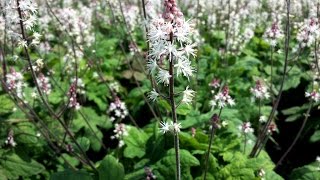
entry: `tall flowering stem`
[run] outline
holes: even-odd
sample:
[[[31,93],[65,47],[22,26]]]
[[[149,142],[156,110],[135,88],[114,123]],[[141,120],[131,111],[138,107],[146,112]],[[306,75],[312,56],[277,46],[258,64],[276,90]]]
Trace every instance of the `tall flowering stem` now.
[[[212,125],[211,129],[210,138],[209,142],[208,151],[206,154],[205,161],[205,165],[204,180],[205,180],[207,175],[208,165],[209,157],[212,145],[213,139],[215,132],[215,128],[216,130],[219,126],[218,125],[220,117],[222,110],[222,108],[220,108],[219,115],[215,114],[212,116],[211,121]]]
[[[258,153],[260,148],[261,150],[264,146],[263,142],[265,142],[265,139],[268,138],[268,134],[267,132],[270,125],[275,114],[277,108],[279,104],[281,98],[285,80],[286,80],[286,76],[288,67],[289,57],[289,50],[290,30],[290,15],[289,17],[290,11],[290,0],[287,0],[287,12],[286,16],[287,18],[286,22],[285,41],[285,61],[282,78],[278,95],[276,100],[274,104],[270,114],[268,120],[263,128],[263,129],[256,142],[249,156],[252,157],[256,157],[257,155],[257,151]]]
[[[27,62],[30,69],[32,78],[35,84],[37,91],[39,94],[40,98],[44,104],[50,114],[51,115],[56,119],[57,119],[62,126],[66,132],[67,136],[68,134],[72,140],[79,149],[84,158],[86,162],[92,169],[96,171],[97,170],[80,145],[76,140],[72,133],[67,126],[63,121],[54,111],[50,106],[46,99],[45,98],[43,91],[40,86],[37,80],[38,79],[32,63],[28,48],[27,38],[23,21],[23,12],[20,6],[21,4],[20,0],[16,0],[18,14],[19,16],[19,23],[21,32],[22,40],[21,42],[25,42],[22,46],[26,55]]]
[[[178,119],[177,121],[176,107],[174,97],[174,64],[173,57],[172,53],[170,56],[169,54],[171,60],[169,64],[169,73],[170,77],[169,82],[169,97],[172,113],[172,119],[174,124],[177,124]],[[176,129],[174,127],[174,146],[175,150],[176,166],[176,179],[179,180],[181,179],[181,170],[180,161],[179,142],[179,135]],[[173,33],[171,30],[170,35],[170,42],[172,46],[173,44]],[[168,18],[170,16],[169,14],[171,13],[167,12],[164,14],[165,18],[168,14]],[[169,7],[168,6],[169,3],[166,3],[166,0],[165,2],[165,6]]]
[[[171,76],[169,82],[169,93],[170,103],[172,111],[172,119],[175,125],[176,124],[177,124],[178,119],[177,121],[176,107],[174,97],[174,65],[172,59],[170,62],[169,72],[170,76]],[[174,145],[176,157],[176,179],[179,180],[181,179],[181,172],[180,161],[179,142],[179,135],[176,129],[174,129]],[[170,37],[172,43],[172,38],[173,36],[171,32]]]
[[[162,88],[158,88],[155,84],[154,90],[150,92],[148,96],[151,101],[155,102],[158,98],[162,98],[170,103],[172,114],[172,122],[160,122],[161,126],[160,130],[165,134],[168,130],[174,134],[174,146],[176,158],[176,179],[180,180],[181,178],[180,156],[179,147],[179,134],[181,126],[178,120],[176,110],[180,104],[190,105],[195,94],[195,92],[188,87],[180,94],[175,94],[174,83],[174,76],[179,76],[181,75],[185,77],[189,80],[195,70],[191,65],[190,56],[195,56],[196,49],[194,51],[195,44],[192,44],[190,37],[192,29],[190,22],[185,20],[183,14],[179,9],[175,0],[164,0],[164,12],[162,13],[162,17],[156,17],[149,23],[148,32],[148,38],[149,48],[147,66],[148,71],[157,81],[157,85],[164,84],[163,88],[168,88],[170,94],[166,94],[168,91],[160,92]],[[175,97],[180,99],[177,104]]]

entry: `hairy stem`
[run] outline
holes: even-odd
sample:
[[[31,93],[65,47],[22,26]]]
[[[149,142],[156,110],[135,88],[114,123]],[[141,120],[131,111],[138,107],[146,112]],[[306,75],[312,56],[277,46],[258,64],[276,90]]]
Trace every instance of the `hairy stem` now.
[[[177,119],[176,108],[174,97],[174,63],[172,57],[169,66],[169,73],[171,77],[170,76],[169,83],[169,96],[172,113],[172,119],[174,123],[177,123]],[[180,161],[179,142],[179,135],[175,128],[174,129],[174,144],[176,160],[176,180],[181,180],[181,172]],[[171,31],[170,36],[170,40],[172,44],[173,42],[173,34]]]
[[[216,122],[212,122],[212,126],[210,136],[208,150],[206,154],[205,161],[204,177],[204,180],[206,180],[208,168],[209,154],[210,156],[211,147],[213,142],[213,138],[215,133],[215,128],[214,123]],[[222,107],[219,112],[219,114],[217,118],[218,118],[217,120],[219,121],[222,111]]]

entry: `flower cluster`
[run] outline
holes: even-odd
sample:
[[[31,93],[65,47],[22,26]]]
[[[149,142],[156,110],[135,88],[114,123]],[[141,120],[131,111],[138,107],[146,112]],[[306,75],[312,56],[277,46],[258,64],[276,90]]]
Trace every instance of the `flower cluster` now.
[[[215,88],[219,88],[220,86],[220,80],[218,79],[213,79],[209,84],[209,86]]]
[[[118,93],[120,91],[120,87],[119,83],[115,81],[115,82],[110,83],[109,86],[112,91],[116,93]]]
[[[5,139],[5,144],[11,147],[15,147],[17,144],[14,140],[14,134],[13,130],[10,130],[8,134],[6,141]]]
[[[239,126],[239,130],[245,134],[252,133],[255,131],[253,130],[255,129],[251,128],[251,123],[249,122],[244,122],[243,124]]]
[[[170,131],[170,132],[175,133],[179,133],[181,128],[181,123],[175,123],[171,121],[170,123],[166,122],[160,122],[160,126],[161,126],[160,130],[163,134]]]
[[[43,67],[44,66],[43,59],[38,59],[35,61],[35,65],[33,65],[34,72],[35,71],[37,72],[41,71],[41,70]]]
[[[277,131],[277,124],[276,126],[275,122],[271,122],[268,128],[268,133],[271,134],[276,131]]]
[[[125,103],[120,100],[120,98],[116,97],[114,102],[111,102],[107,111],[110,116],[110,119],[112,122],[119,119],[121,120],[125,118],[128,114],[128,111],[126,106]]]
[[[77,84],[77,90],[76,88],[77,92],[77,93],[81,94],[85,94],[86,90],[85,92],[85,85],[82,79],[80,78],[72,78],[71,81],[71,83],[76,82]]]
[[[69,100],[69,104],[67,105],[71,108],[76,108],[74,109],[78,110],[80,109],[80,105],[77,100],[77,86],[76,82],[73,82],[70,87],[67,96],[68,94]]]
[[[194,70],[189,59],[190,55],[195,56],[196,51],[194,48],[196,44],[191,44],[191,40],[190,37],[192,30],[190,23],[190,21],[185,21],[182,13],[177,7],[176,0],[166,0],[164,4],[165,6],[165,11],[162,16],[162,17],[154,19],[150,25],[149,30],[148,37],[150,44],[150,50],[148,58],[147,67],[150,73],[154,74],[158,71],[157,79],[159,83],[163,83],[168,86],[170,76],[168,71],[163,66],[167,63],[163,61],[166,57],[170,61],[174,61],[174,66],[176,70],[176,76],[182,75],[181,74],[189,79],[193,74]]]
[[[19,7],[22,12],[23,16],[23,24],[26,29],[31,31],[34,27],[36,24],[38,19],[36,13],[37,15],[37,5],[34,1],[28,0],[25,0],[21,1],[16,1],[19,2]],[[33,38],[31,44],[32,45],[37,45],[40,43],[40,39],[41,35],[38,33],[34,31],[33,34]],[[28,44],[24,39],[20,39],[18,42],[21,47],[27,47],[28,45]]]
[[[260,169],[258,173],[258,176],[262,179],[260,180],[265,180],[266,171],[265,173],[264,169]]]
[[[279,29],[279,24],[276,22],[274,22],[271,27],[267,29],[264,35],[266,42],[267,42],[271,45],[269,46],[275,47],[277,43],[284,35],[280,28]]]
[[[218,106],[219,108],[223,108],[228,105],[231,106],[235,105],[235,101],[233,100],[229,94],[229,90],[228,86],[225,86],[222,91],[223,92],[220,92],[216,95],[215,95],[213,100],[210,101],[210,104],[212,108],[215,108],[215,106]]]
[[[263,115],[259,117],[259,122],[262,123],[266,123],[268,119],[267,118],[267,117]]]
[[[254,97],[254,98],[262,100],[263,99],[268,99],[270,96],[270,94],[269,94],[267,86],[260,80],[257,80],[256,83],[255,87],[251,88],[250,90]]]
[[[22,98],[23,96],[23,87],[25,84],[23,82],[23,75],[19,72],[17,72],[14,68],[10,68],[10,72],[6,75],[6,83],[9,91],[14,91],[19,98]]]
[[[121,123],[119,124],[115,124],[115,128],[113,132],[116,134],[112,136],[111,135],[111,139],[115,139],[119,140],[119,142],[118,147],[122,147],[124,144],[123,138],[124,136],[128,136],[128,132],[127,129],[128,129],[125,124]]]
[[[318,39],[320,36],[320,28],[319,23],[317,18],[312,18],[305,21],[305,22],[300,29],[297,35],[297,39],[302,47],[309,47],[315,43],[316,39]]]
[[[314,89],[315,90],[313,90],[310,92],[305,92],[305,97],[310,98],[312,101],[317,102],[320,100],[320,95],[319,91]]]
[[[151,168],[150,167],[146,167],[144,168],[146,176],[146,180],[155,180],[156,179],[156,175],[154,175]]]
[[[66,151],[70,153],[74,152],[74,149],[72,145],[70,144],[66,144],[65,147]]]
[[[51,85],[49,81],[49,78],[44,76],[42,73],[40,73],[37,78],[37,82],[40,88],[45,94],[49,95],[51,92]]]

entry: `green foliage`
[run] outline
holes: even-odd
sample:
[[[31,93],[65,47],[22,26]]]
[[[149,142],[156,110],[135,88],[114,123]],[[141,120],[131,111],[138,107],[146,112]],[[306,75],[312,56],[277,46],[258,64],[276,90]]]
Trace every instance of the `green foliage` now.
[[[82,128],[84,131],[84,136],[85,136],[87,140],[89,140],[91,148],[95,151],[99,151],[101,147],[101,143],[102,141],[103,135],[99,128],[107,129],[111,129],[112,125],[109,119],[104,115],[99,115],[91,108],[87,108],[83,107],[78,113],[77,111],[76,117],[73,121],[73,125],[72,128],[73,132],[77,132],[81,130]]]
[[[290,179],[295,180],[311,180],[318,179],[320,177],[320,173],[319,169],[320,165],[319,162],[316,162],[299,168],[294,169],[290,177]]]
[[[124,179],[125,172],[124,169],[123,165],[120,163],[119,163],[117,159],[110,155],[107,155],[101,162],[98,168],[99,176],[99,180],[120,180]]]
[[[124,157],[130,158],[139,157],[137,158],[142,158],[145,154],[146,147],[146,143],[148,139],[148,135],[144,132],[134,127],[130,127],[129,131],[129,135],[124,137],[124,141],[126,145],[125,149],[124,150]]]
[[[171,150],[168,150],[165,156],[155,165],[154,170],[157,174],[158,179],[166,179],[170,178],[175,177],[175,150],[173,149],[169,149]],[[182,179],[193,179],[192,177],[190,168],[193,166],[197,166],[201,164],[200,163],[198,159],[193,156],[192,155],[189,151],[182,149],[180,149],[180,153],[182,174]]]
[[[0,164],[1,174],[4,179],[17,179],[20,177],[28,177],[33,175],[37,175],[45,170],[45,167],[41,164],[36,161],[25,156],[21,157],[19,155],[15,154],[12,152],[4,152],[0,149],[1,159]]]
[[[58,172],[51,175],[50,180],[63,180],[61,179],[66,180],[92,180],[94,179],[90,176],[91,175],[87,173],[82,171],[76,171],[68,169],[69,170],[61,171],[63,172]]]

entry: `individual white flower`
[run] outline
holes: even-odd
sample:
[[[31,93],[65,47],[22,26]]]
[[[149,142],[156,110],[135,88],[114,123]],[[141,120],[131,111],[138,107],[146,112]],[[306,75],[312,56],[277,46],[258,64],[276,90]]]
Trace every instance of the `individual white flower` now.
[[[165,83],[163,84],[167,85],[169,84],[169,80],[171,77],[171,76],[167,70],[160,69],[158,73],[157,78],[158,83]]]
[[[217,104],[215,100],[210,100],[209,104],[211,107],[211,109],[214,109]]]
[[[219,92],[216,96],[215,94],[214,100],[216,104],[217,104],[219,108],[223,108],[228,105],[233,106],[235,105],[235,101],[233,100],[229,94],[229,88],[226,86],[225,86],[222,91],[223,92]]]
[[[266,123],[267,121],[267,117],[263,115],[261,117],[260,115],[259,122],[262,123]]]
[[[185,90],[184,89],[183,94],[182,103],[184,103],[188,105],[191,103],[193,98],[195,94],[195,91],[194,91],[188,88],[190,87],[188,85]]]
[[[177,56],[178,51],[177,50],[175,45],[170,43],[168,43],[168,45],[166,47],[167,52],[169,57],[169,61],[171,61],[173,56]]]
[[[164,31],[163,30],[160,26],[154,26],[152,22],[152,25],[150,27],[150,31],[149,29],[148,36],[149,40],[154,42],[155,41],[163,39],[165,39],[167,35],[168,34]],[[158,19],[154,21],[159,21]]]
[[[263,81],[258,80],[257,82],[256,80],[256,84],[255,87],[251,88],[250,90],[254,97],[258,99],[268,99],[270,97],[270,93],[269,95],[268,89],[266,85],[261,82]]]
[[[183,56],[181,56],[177,58],[177,63],[173,66],[177,68],[177,73],[176,73],[178,77],[182,72],[183,75],[189,79],[189,77],[193,75],[194,70],[191,65],[191,61],[189,61],[186,57],[182,55]]]
[[[179,133],[182,126],[181,127],[181,123],[175,123],[171,122],[170,126],[171,126],[173,132]]]
[[[24,40],[20,40],[18,43],[18,46],[22,48],[23,47],[28,47],[27,43],[28,42]]]
[[[244,122],[243,124],[239,126],[239,128],[244,134],[253,133],[254,131],[253,127],[252,129],[251,127],[251,123],[249,122]]]
[[[193,48],[197,45],[195,44],[187,44],[184,48],[184,53],[189,57],[191,54],[194,58],[196,55],[197,50]]]
[[[229,123],[226,121],[222,121],[221,125],[223,126],[221,127],[226,127]]]
[[[170,131],[170,127],[169,123],[165,122],[160,122],[161,128],[160,126],[160,131],[164,134],[169,131]]]
[[[157,60],[161,58],[161,56],[165,54],[166,52],[166,47],[168,44],[168,42],[164,41],[166,42],[161,41],[157,41],[153,43],[151,48],[150,49],[150,50],[148,58],[151,59],[151,58]]]
[[[37,99],[37,95],[36,91],[34,91],[31,93],[31,97],[35,99],[36,97]]]
[[[159,93],[157,93],[157,92],[154,88],[152,91],[148,93],[148,97],[151,101],[155,102],[153,101],[156,101],[159,95]]]
[[[154,59],[150,59],[149,61],[148,59],[147,65],[147,69],[150,74],[151,74],[155,73],[158,68],[158,65],[156,60]]]

